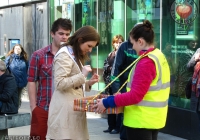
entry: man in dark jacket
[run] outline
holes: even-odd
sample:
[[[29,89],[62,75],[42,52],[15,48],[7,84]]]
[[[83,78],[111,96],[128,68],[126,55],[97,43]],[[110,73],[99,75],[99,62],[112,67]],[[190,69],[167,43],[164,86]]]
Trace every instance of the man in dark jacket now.
[[[18,113],[18,98],[17,87],[15,79],[13,75],[9,73],[9,72],[6,68],[4,61],[0,60],[0,114],[13,114]]]
[[[138,57],[135,50],[133,50],[133,46],[128,39],[127,41],[123,42],[119,48],[116,56],[115,59],[112,69],[111,76],[111,80],[115,79],[118,75],[128,67],[134,60],[138,58]],[[113,94],[117,92],[120,88],[126,81],[128,78],[129,73],[131,69],[130,67],[126,72],[119,77],[111,86]],[[120,134],[120,138],[121,140],[125,140],[127,139],[126,136],[125,128],[122,123],[123,118],[123,114],[118,114],[117,123],[117,125],[120,125],[121,123]],[[126,92],[126,84],[120,91],[121,93]],[[116,131],[111,132],[111,134],[115,134],[118,133],[119,130],[114,130]]]

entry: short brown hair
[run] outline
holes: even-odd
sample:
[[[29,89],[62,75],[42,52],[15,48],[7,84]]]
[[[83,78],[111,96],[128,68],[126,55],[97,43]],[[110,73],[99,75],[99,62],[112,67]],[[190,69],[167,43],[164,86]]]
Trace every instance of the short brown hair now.
[[[59,28],[61,28],[65,30],[70,30],[71,33],[72,29],[72,23],[70,19],[64,18],[59,18],[55,21],[54,21],[53,25],[52,23],[51,31],[54,35],[55,33],[55,32],[59,30]]]

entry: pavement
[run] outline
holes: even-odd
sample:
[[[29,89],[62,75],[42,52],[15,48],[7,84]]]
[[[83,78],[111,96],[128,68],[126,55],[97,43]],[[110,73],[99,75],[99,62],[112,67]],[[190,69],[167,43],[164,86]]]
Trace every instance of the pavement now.
[[[107,120],[106,118],[102,118],[101,115],[90,112],[88,112],[87,115],[88,128],[89,132],[90,140],[120,140],[119,135],[120,134],[114,134],[104,133],[103,130],[107,129],[108,125],[107,124]],[[8,132],[9,135],[29,135],[30,131],[30,125],[28,126],[13,128],[9,129]],[[158,140],[187,140],[185,139],[174,136],[162,133],[159,133],[158,136]],[[29,101],[27,100],[23,100],[22,104],[19,110],[19,112],[30,112]]]

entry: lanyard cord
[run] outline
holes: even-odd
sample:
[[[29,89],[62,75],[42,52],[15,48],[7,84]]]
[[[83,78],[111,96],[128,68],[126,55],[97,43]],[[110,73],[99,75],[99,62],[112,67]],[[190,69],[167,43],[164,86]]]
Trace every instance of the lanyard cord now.
[[[116,77],[104,88],[99,92],[92,98],[92,100],[90,100],[87,102],[85,109],[86,112],[88,108],[88,106],[92,101],[93,99],[94,101],[98,96],[99,95],[107,88],[115,81],[125,72],[131,67],[140,59],[146,55],[147,54],[144,54],[140,56],[134,61],[124,70]],[[122,85],[118,91],[119,92],[124,86],[127,82],[127,79],[123,85]]]

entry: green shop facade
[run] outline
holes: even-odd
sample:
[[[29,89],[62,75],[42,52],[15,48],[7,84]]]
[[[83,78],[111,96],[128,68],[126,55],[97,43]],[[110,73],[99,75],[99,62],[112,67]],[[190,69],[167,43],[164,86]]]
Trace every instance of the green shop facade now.
[[[49,29],[54,20],[61,17],[71,19],[73,23],[73,32],[79,28],[86,25],[92,25],[97,29],[101,37],[101,41],[99,46],[93,49],[88,64],[91,64],[93,71],[102,76],[104,60],[112,50],[111,42],[113,35],[120,34],[127,40],[129,32],[135,24],[144,20],[147,19],[153,23],[156,38],[155,39],[155,46],[161,50],[166,56],[170,67],[171,77],[170,86],[171,86],[169,102],[169,109],[166,127],[161,130],[162,132],[192,140],[200,140],[200,123],[196,114],[196,113],[190,110],[190,100],[185,97],[185,88],[189,80],[192,76],[193,72],[187,70],[187,64],[196,50],[200,47],[200,17],[199,10],[200,4],[199,0],[16,0],[0,0],[0,55],[5,55],[12,47],[15,42],[20,42],[25,49],[29,56],[36,50],[45,46],[51,42],[50,32]],[[105,86],[101,76],[100,82],[93,87],[93,90],[102,90]]]
[[[193,72],[187,70],[187,62],[190,60],[196,49],[200,47],[199,36],[200,38],[200,29],[199,4],[199,0],[76,0],[72,1],[62,0],[55,0],[51,4],[51,15],[52,21],[60,17],[70,18],[73,22],[74,27],[74,31],[83,26],[90,25],[94,26],[100,34],[101,38],[101,42],[99,46],[94,49],[90,55],[91,59],[90,63],[94,71],[101,75],[104,61],[109,53],[112,49],[111,42],[113,35],[120,34],[127,40],[129,32],[136,23],[146,19],[150,20],[153,24],[156,37],[155,42],[156,47],[160,49],[166,56],[170,67],[171,76],[171,80],[170,82],[171,86],[169,102],[169,110],[166,128],[162,129],[163,132],[193,140],[200,140],[200,132],[198,127],[200,123],[195,112],[190,111],[190,100],[185,97],[185,88],[188,81],[192,76]],[[96,90],[102,90],[105,85],[104,85],[102,77],[100,81],[93,89]]]
[[[76,0],[72,1],[62,0],[54,0],[51,4],[51,15],[52,21],[60,17],[69,18],[73,21],[74,31],[83,26],[88,25],[94,26],[100,34],[101,38],[101,42],[99,46],[93,49],[92,53],[90,55],[90,63],[94,71],[101,75],[102,75],[104,61],[109,53],[112,49],[111,42],[113,35],[120,34],[127,40],[129,32],[136,23],[147,19],[153,23],[156,39],[155,37],[155,45],[166,55],[170,68],[171,76],[171,80],[170,82],[171,86],[169,102],[169,110],[166,127],[162,131],[162,132],[193,140],[200,140],[200,132],[199,127],[200,123],[195,112],[190,111],[190,100],[185,97],[185,88],[188,81],[192,76],[193,72],[187,70],[187,63],[190,59],[196,50],[196,49],[200,47],[200,31],[199,0]],[[93,87],[94,90],[102,90],[104,86],[102,76],[100,82]]]

